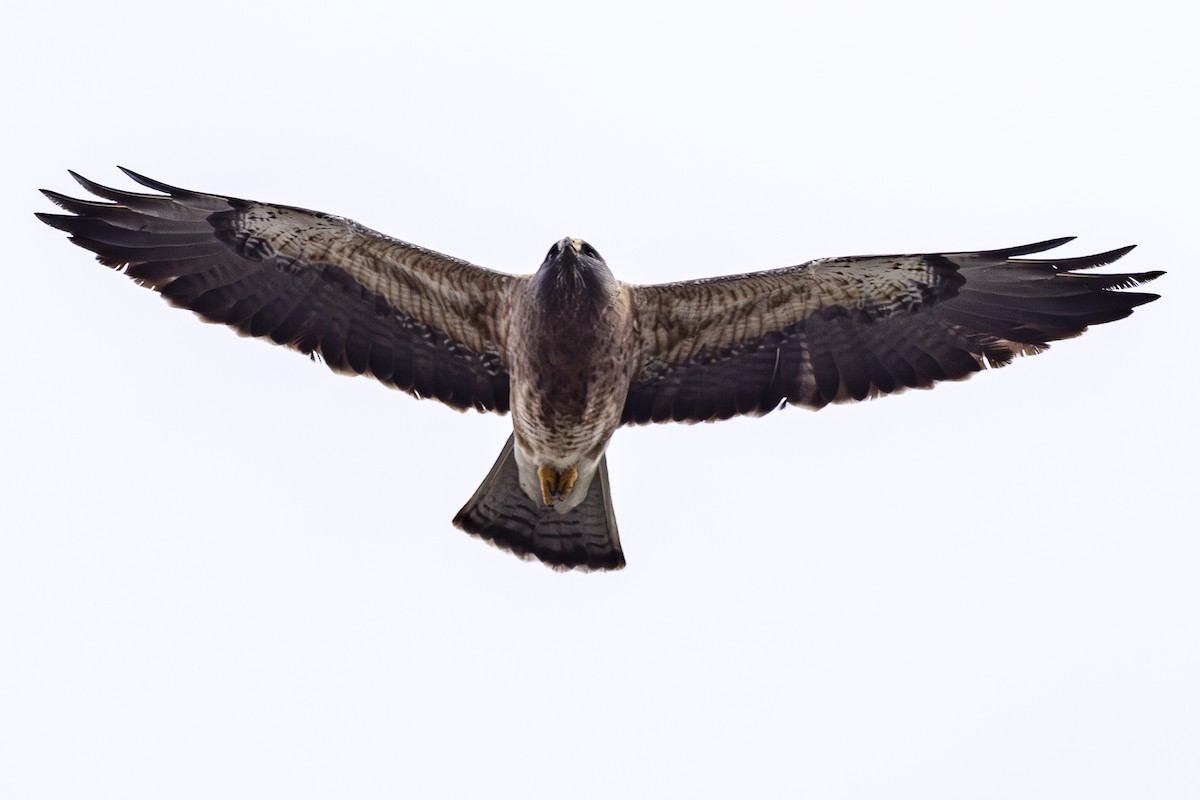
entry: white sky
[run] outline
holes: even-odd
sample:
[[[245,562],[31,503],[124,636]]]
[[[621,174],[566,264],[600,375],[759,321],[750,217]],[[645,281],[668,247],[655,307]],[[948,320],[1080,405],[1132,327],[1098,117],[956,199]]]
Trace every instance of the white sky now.
[[[777,6],[486,4],[64,3],[9,8],[0,53],[8,144],[2,166],[9,269],[0,304],[5,334],[0,511],[0,796],[15,798],[521,797],[1102,798],[1200,796],[1200,540],[1196,529],[1195,314],[1200,71],[1191,3],[781,3]],[[790,265],[824,255],[990,248],[1077,234],[1068,255],[1139,243],[1121,268],[1167,269],[1158,303],[999,372],[871,403],[712,425],[619,430],[609,452],[615,504],[629,567],[619,574],[555,574],[457,532],[449,521],[486,473],[510,429],[506,418],[458,414],[199,322],[98,264],[33,218],[40,186],[77,193],[65,170],[126,187],[116,163],[182,186],[325,210],[496,269],[527,273],[562,235],[586,237],[624,280],[654,282]]]

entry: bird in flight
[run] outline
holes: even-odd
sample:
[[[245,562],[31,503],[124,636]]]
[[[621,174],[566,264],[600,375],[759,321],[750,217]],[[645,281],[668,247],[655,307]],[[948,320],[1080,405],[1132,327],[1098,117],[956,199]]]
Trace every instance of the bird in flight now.
[[[1133,247],[1083,257],[1025,258],[1071,241],[1063,238],[999,250],[821,259],[777,270],[658,285],[633,285],[617,280],[596,249],[570,237],[554,244],[534,274],[517,276],[496,272],[383,235],[345,218],[308,210],[185,190],[123,170],[151,193],[116,190],[70,173],[98,202],[43,192],[67,213],[36,215],[111,266],[203,318],[317,357],[338,372],[366,375],[419,397],[432,397],[454,408],[512,414],[513,432],[480,488],[453,520],[455,525],[523,558],[533,557],[556,569],[619,570],[625,563],[611,501],[605,451],[615,429],[630,423],[716,421],[739,415],[762,415],[788,403],[813,408],[930,386],[1047,349],[1048,342],[1080,335],[1088,326],[1120,319],[1158,295],[1122,291],[1157,277],[1163,272],[1099,274],[1084,271],[1115,261]]]

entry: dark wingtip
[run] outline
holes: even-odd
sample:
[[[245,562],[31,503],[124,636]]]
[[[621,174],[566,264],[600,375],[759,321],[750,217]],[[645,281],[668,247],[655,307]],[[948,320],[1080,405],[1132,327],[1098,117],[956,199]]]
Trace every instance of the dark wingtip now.
[[[1105,252],[1086,256],[1061,259],[1052,259],[1030,260],[1030,263],[1048,263],[1053,264],[1061,270],[1085,270],[1113,263],[1132,251],[1137,245],[1130,245]]]
[[[985,254],[1006,258],[1041,252],[1056,248],[1075,240],[1076,236],[1066,236],[1029,244],[989,251]]]
[[[174,196],[184,196],[194,194],[190,191],[160,182],[129,169],[122,166],[118,165],[118,169],[139,184],[155,190],[161,192]]]
[[[1136,243],[1099,254],[1091,257],[1096,266],[1110,264],[1118,260],[1133,251],[1137,247]]]
[[[70,222],[78,218],[73,216],[40,212],[35,212],[35,217],[45,224],[56,229],[71,233]]]
[[[1128,274],[1130,284],[1134,286],[1146,283],[1154,280],[1166,274],[1164,270],[1157,270],[1138,273],[1132,273]]]
[[[59,207],[75,214],[84,214],[107,210],[116,207],[114,203],[91,200],[83,200],[71,197],[52,190],[41,189],[40,192],[53,203]]]
[[[1160,298],[1160,295],[1153,293],[1142,293],[1123,293],[1122,296],[1126,301],[1129,311],[1128,313],[1132,313],[1132,309],[1152,302]]]
[[[89,191],[91,191],[93,186],[97,187],[104,188],[79,173],[75,172],[74,170],[68,169],[69,175],[79,184]]]
[[[94,195],[111,200],[119,201],[124,197],[130,197],[129,193],[120,191],[97,183],[72,170],[67,170],[71,177],[87,191]]]

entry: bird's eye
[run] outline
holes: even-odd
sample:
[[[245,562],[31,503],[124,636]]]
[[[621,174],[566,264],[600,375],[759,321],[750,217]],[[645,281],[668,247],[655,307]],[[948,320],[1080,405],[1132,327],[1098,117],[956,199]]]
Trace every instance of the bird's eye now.
[[[581,247],[581,253],[585,256],[596,259],[600,258],[599,254],[594,247],[584,242]]]
[[[561,251],[561,246],[557,243],[551,247],[547,254],[546,259],[548,261],[553,261]]]

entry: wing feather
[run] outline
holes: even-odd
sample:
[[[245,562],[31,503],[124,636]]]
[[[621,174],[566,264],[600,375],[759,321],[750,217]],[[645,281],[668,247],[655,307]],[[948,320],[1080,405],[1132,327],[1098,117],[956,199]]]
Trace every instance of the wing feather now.
[[[249,336],[265,338],[320,358],[337,371],[368,375],[416,395],[434,397],[454,407],[507,412],[510,396],[503,321],[513,287],[524,279],[495,272],[384,236],[347,219],[297,208],[248,201],[182,189],[124,170],[129,177],[156,193],[131,192],[107,187],[71,173],[99,202],[46,191],[45,195],[67,214],[37,214],[42,221],[69,234],[73,242],[96,253],[102,263],[123,270],[141,284],[157,290],[172,304],[193,310],[208,321],[226,324]]]
[[[1118,291],[1152,280],[1163,273],[1086,274],[1079,272],[1113,262],[1134,248],[1125,247],[1093,255],[1060,259],[1020,258],[1063,245],[1071,237],[983,252],[824,259],[785,269],[665,285],[632,287],[642,348],[624,411],[625,423],[720,420],[738,414],[764,414],[786,403],[819,408],[831,402],[849,402],[966,377],[987,366],[1004,366],[1017,355],[1042,352],[1050,341],[1077,336],[1089,326],[1122,318],[1158,295]]]

